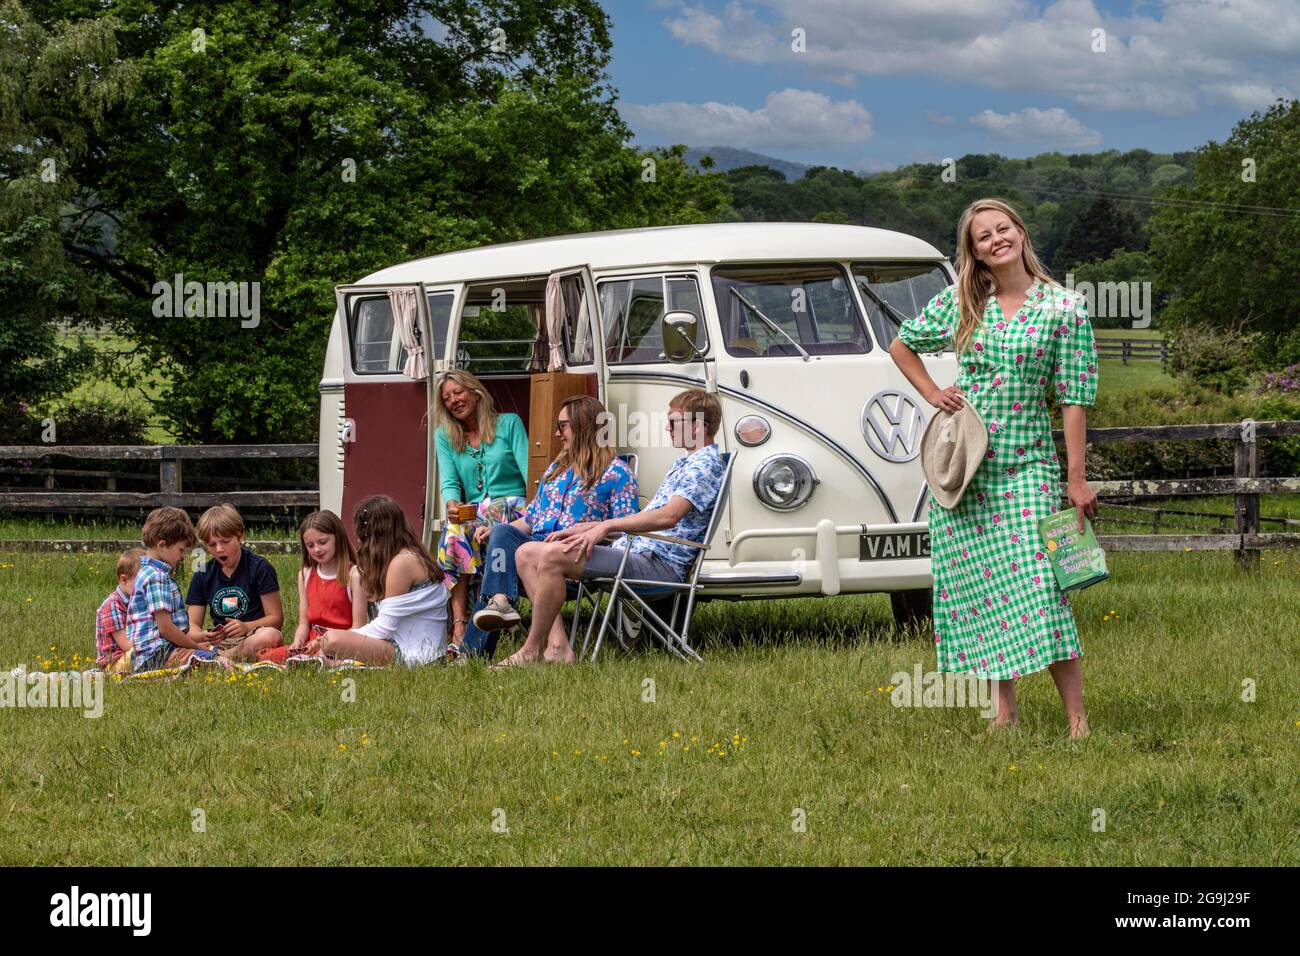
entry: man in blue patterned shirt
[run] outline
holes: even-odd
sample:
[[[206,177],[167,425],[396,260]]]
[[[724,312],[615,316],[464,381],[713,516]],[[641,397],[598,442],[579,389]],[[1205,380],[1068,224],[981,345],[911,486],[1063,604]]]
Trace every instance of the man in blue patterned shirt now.
[[[698,388],[677,394],[670,402],[667,424],[673,445],[688,452],[672,464],[648,508],[638,513],[597,522],[583,522],[550,534],[544,543],[523,544],[515,556],[518,575],[532,600],[533,618],[526,642],[516,653],[496,666],[503,667],[539,662],[571,662],[576,658],[561,628],[552,628],[566,597],[566,579],[577,580],[586,577],[614,577],[624,557],[623,548],[631,548],[623,573],[631,580],[684,581],[698,549],[666,540],[644,537],[622,538],[612,545],[601,544],[613,534],[653,532],[702,543],[720,489],[725,467],[714,440],[721,423],[721,407],[717,397]]]

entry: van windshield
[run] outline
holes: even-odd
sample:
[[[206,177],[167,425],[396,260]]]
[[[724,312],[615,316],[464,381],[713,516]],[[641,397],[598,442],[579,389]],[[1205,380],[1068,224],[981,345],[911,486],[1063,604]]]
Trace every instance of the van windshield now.
[[[887,348],[897,336],[901,322],[917,316],[931,299],[951,283],[946,272],[939,263],[901,263],[859,262],[852,265],[853,274],[862,295],[863,303],[877,341],[881,346]]]
[[[842,266],[834,264],[798,263],[785,265],[727,265],[713,268],[711,278],[726,351],[733,356],[800,356],[800,349],[810,355],[863,354],[872,348]]]

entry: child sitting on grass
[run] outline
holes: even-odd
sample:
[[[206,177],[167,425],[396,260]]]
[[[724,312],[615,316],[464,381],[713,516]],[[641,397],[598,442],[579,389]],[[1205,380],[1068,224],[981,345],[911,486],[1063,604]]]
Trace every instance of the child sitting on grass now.
[[[127,616],[128,604],[135,587],[135,579],[140,567],[140,559],[146,552],[140,548],[133,548],[123,552],[116,563],[117,586],[104,600],[97,611],[95,635],[96,643],[96,662],[101,669],[112,674],[125,674],[130,672],[132,660],[131,643],[127,635]]]
[[[411,666],[441,661],[446,653],[448,589],[442,585],[442,571],[410,527],[399,504],[391,497],[376,494],[360,501],[353,516],[360,544],[358,556],[364,593],[378,599],[376,619],[367,624],[351,629],[328,628],[321,638],[322,654],[335,659],[353,659],[369,664],[401,663]]]
[[[132,670],[137,673],[167,667],[181,667],[197,654],[209,659],[215,656],[211,643],[200,634],[191,635],[189,618],[179,586],[172,576],[173,570],[196,541],[194,527],[185,511],[175,507],[162,507],[150,512],[142,529],[142,540],[146,547],[128,604],[127,632],[132,648]]]
[[[282,645],[281,628],[284,618],[277,575],[271,563],[243,546],[245,525],[238,511],[228,503],[209,508],[199,519],[196,532],[211,559],[192,577],[187,596],[188,613],[196,630],[202,629],[206,611],[210,609],[213,627],[206,635],[222,653],[234,660],[256,660],[260,650]]]
[[[291,644],[262,649],[258,654],[259,659],[283,664],[288,657],[300,654],[316,655],[319,651],[319,636],[329,628],[344,630],[359,628],[366,623],[366,599],[361,583],[361,577],[346,530],[340,518],[331,511],[323,510],[306,515],[300,526],[301,569],[298,575],[299,619]]]

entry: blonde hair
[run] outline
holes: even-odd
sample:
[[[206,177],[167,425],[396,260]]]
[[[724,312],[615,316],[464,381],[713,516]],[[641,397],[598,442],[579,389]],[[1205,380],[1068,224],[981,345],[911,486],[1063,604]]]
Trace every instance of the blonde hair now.
[[[561,451],[552,470],[547,473],[546,479],[571,467],[585,488],[591,488],[604,474],[615,456],[615,448],[610,444],[602,444],[599,440],[603,417],[607,414],[603,405],[594,397],[584,395],[567,398],[561,405],[561,410],[568,409],[570,424],[570,436],[569,447]]]
[[[972,225],[974,217],[981,212],[996,211],[1005,214],[1022,235],[1022,262],[1027,272],[1037,279],[1051,283],[1051,276],[1034,251],[1026,228],[1022,219],[1010,205],[996,198],[984,198],[973,201],[963,212],[958,224],[958,280],[959,320],[955,338],[955,349],[959,355],[968,348],[983,315],[989,297],[993,292],[995,285],[992,270],[975,256]]]
[[[477,396],[476,413],[479,437],[482,445],[491,444],[494,439],[498,413],[491,397],[480,380],[468,371],[458,369],[447,372],[438,383],[434,406],[438,425],[445,429],[449,442],[457,454],[464,452],[467,442],[464,426],[448,410],[443,398],[443,387],[449,381],[455,382]]]
[[[206,510],[201,516],[196,526],[197,537],[205,543],[214,537],[228,537],[243,536],[245,532],[245,525],[241,516],[235,507],[228,503],[223,503]]]
[[[124,576],[134,578],[140,569],[140,558],[146,554],[145,550],[140,548],[131,548],[122,553],[116,564],[116,575],[119,579]]]

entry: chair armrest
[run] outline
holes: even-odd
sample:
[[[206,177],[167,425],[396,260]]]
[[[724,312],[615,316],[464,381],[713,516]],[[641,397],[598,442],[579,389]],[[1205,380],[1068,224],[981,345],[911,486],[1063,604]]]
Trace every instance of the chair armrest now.
[[[629,537],[645,537],[668,542],[696,549],[707,549],[707,546],[701,543],[678,537],[658,532],[625,532],[624,534]]]

